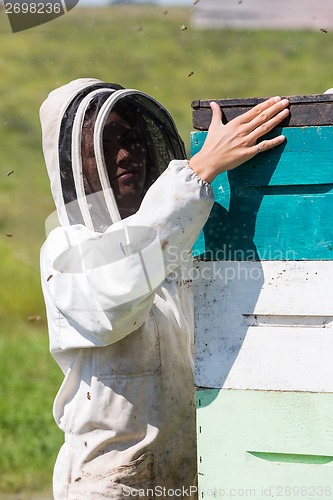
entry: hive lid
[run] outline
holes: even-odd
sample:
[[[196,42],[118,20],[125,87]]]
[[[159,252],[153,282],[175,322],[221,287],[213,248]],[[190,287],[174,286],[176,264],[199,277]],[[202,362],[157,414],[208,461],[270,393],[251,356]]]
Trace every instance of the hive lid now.
[[[313,94],[315,95],[292,96],[288,96],[290,103],[290,115],[278,126],[289,127],[318,126],[333,125],[333,94]],[[223,115],[222,121],[225,123],[242,114],[266,99],[264,96],[257,98],[241,98],[196,100],[192,102],[192,117],[193,127],[198,130],[208,130],[211,119],[211,110],[209,104],[212,100],[216,101],[221,106]]]

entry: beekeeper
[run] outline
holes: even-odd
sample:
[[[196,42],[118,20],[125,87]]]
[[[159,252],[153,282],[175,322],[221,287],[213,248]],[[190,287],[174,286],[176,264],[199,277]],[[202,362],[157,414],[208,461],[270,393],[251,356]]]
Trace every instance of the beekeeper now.
[[[288,115],[288,101],[278,97],[267,100],[226,125],[222,125],[220,106],[211,102],[212,119],[207,138],[201,150],[188,161],[174,122],[162,105],[145,93],[86,78],[76,80],[50,93],[40,110],[44,153],[60,226],[51,231],[41,251],[41,275],[47,312],[51,352],[64,374],[64,380],[54,402],[54,418],[66,436],[54,468],[54,496],[56,500],[140,497],[187,498],[195,493],[196,445],[193,370],[193,311],[191,284],[178,270],[188,265],[191,248],[209,215],[214,199],[210,183],[218,173],[235,167],[259,153],[282,143],[284,136],[257,141]]]

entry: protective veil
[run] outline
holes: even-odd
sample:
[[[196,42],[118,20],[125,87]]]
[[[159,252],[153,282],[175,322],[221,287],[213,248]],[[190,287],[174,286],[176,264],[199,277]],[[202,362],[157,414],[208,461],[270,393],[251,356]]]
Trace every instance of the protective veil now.
[[[54,472],[54,495],[56,500],[139,497],[144,498],[187,498],[195,492],[196,457],[193,370],[193,307],[191,281],[177,271],[191,262],[190,250],[209,214],[213,203],[212,188],[193,172],[185,158],[184,148],[171,117],[159,103],[143,93],[92,79],[79,79],[52,92],[41,107],[43,148],[59,223],[50,233],[41,251],[41,273],[48,320],[51,352],[64,373],[64,380],[54,403],[54,418],[65,434],[65,442],[59,453]],[[103,131],[110,112],[117,109],[128,110],[144,136],[148,167],[144,198],[135,215],[121,220],[115,195],[110,186],[103,150]],[[98,193],[89,192],[82,167],[82,129],[92,126],[95,162],[102,190]]]

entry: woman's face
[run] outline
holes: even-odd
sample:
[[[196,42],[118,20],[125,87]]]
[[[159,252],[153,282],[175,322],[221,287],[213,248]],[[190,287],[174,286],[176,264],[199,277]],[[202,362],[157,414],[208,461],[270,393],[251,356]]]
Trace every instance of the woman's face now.
[[[132,126],[116,112],[111,112],[108,118],[104,129],[103,138],[103,147],[106,166],[109,179],[112,189],[116,198],[121,217],[124,218],[136,212],[140,206],[143,196],[146,177],[146,151],[144,141],[139,130]],[[82,154],[83,170],[89,190],[93,193],[101,191],[101,186],[97,170],[94,153],[93,140],[93,134],[83,132],[82,145]]]

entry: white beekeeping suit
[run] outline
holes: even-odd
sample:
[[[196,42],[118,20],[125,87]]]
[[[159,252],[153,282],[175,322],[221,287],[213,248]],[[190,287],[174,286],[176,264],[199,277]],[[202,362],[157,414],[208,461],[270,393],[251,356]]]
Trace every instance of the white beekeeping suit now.
[[[51,352],[64,373],[64,379],[54,404],[54,418],[65,434],[65,442],[59,453],[54,472],[54,495],[57,500],[72,499],[123,498],[131,496],[180,498],[188,496],[196,474],[195,420],[193,372],[193,306],[190,283],[173,274],[189,257],[191,248],[208,216],[213,203],[212,188],[190,168],[174,123],[164,108],[153,99],[142,93],[92,79],[79,79],[52,92],[41,107],[44,153],[60,224],[50,232],[41,251],[42,284],[47,310]],[[136,109],[148,137],[149,153],[155,162],[151,182],[138,211],[122,221],[107,175],[103,154],[103,128],[108,115],[115,104],[122,100]],[[88,194],[85,189],[81,153],[82,126],[86,111],[93,101],[97,103],[94,121],[94,139],[96,162],[103,192]]]

